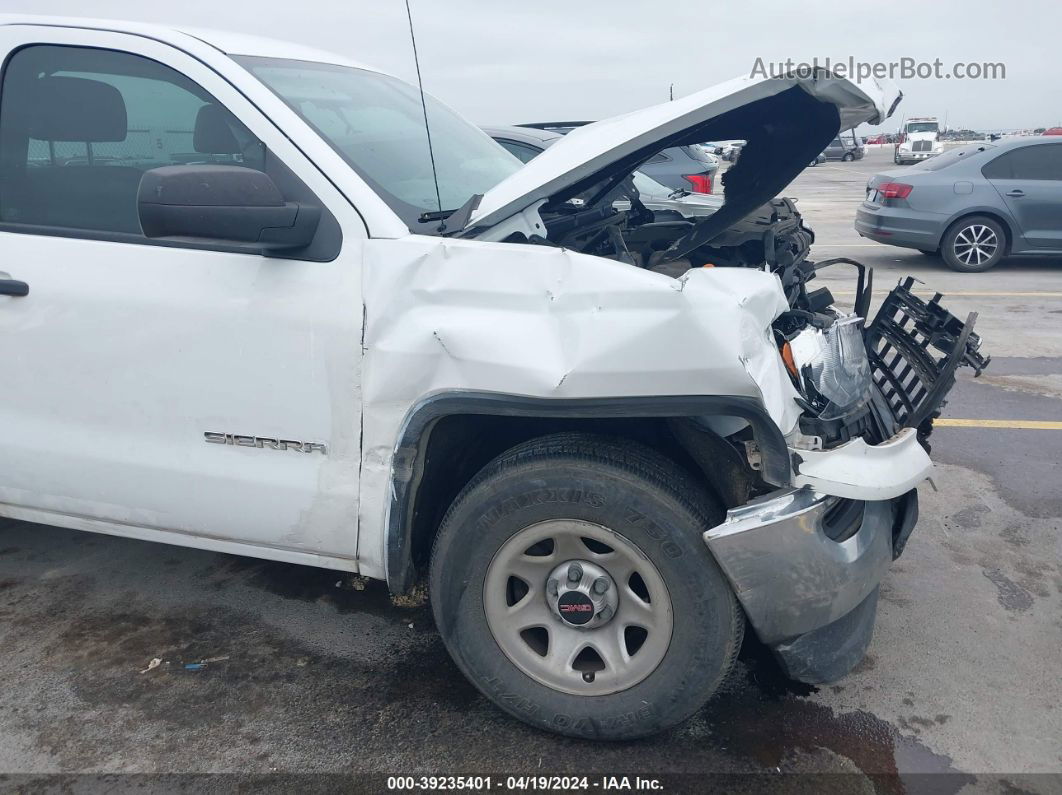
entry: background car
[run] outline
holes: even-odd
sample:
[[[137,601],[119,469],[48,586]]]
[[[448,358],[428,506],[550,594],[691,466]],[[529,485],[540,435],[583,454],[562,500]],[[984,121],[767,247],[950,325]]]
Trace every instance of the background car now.
[[[845,161],[845,162],[862,159],[865,153],[865,149],[861,139],[852,136],[839,135],[832,140],[823,153],[827,160]]]
[[[712,194],[719,166],[717,158],[699,145],[669,147],[656,154],[642,165],[638,170],[657,181],[674,190],[685,190],[694,193]]]
[[[735,147],[739,148],[744,145],[745,141],[741,140],[725,140],[721,141],[716,141],[703,144],[709,151],[725,160],[731,160],[731,154]]]
[[[1008,254],[1062,254],[1062,140],[1039,136],[1009,139],[996,143],[980,143],[953,150],[909,168],[892,169],[875,175],[868,183],[866,199],[857,211],[855,226],[860,235],[887,244],[918,249],[930,254],[939,252],[948,266],[959,272],[987,271]]]
[[[721,156],[728,162],[736,162],[740,154],[742,149],[746,142],[742,140],[730,141],[722,148]]]
[[[490,136],[512,154],[525,163],[530,161],[551,145],[563,138],[563,134],[554,130],[520,126],[490,126],[481,128]]]
[[[1053,127],[1045,130],[1041,135],[1048,136],[1062,136],[1062,127]]]
[[[703,147],[698,145],[672,147],[661,151],[642,164],[639,171],[651,177],[658,182],[674,190],[683,190],[695,193],[711,194],[718,169],[718,160]],[[553,132],[563,135],[574,129],[592,123],[585,121],[574,122],[553,122],[521,124],[517,127]]]
[[[685,187],[677,189],[664,185],[639,170],[633,173],[633,184],[643,203],[651,210],[672,210],[687,218],[697,217],[713,213],[723,204],[722,198],[694,192]],[[526,163],[564,137],[562,133],[552,130],[519,126],[482,127],[482,129],[512,154]]]

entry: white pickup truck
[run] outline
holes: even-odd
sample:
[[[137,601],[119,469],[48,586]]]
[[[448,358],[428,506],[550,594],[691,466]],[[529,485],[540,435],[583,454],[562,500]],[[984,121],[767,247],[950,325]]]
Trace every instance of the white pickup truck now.
[[[926,304],[900,284],[870,321],[870,274],[856,262],[854,311],[834,309],[829,291],[806,286],[822,266],[806,258],[812,234],[778,192],[842,129],[883,121],[900,97],[893,88],[833,78],[740,79],[652,108],[579,128],[524,167],[475,127],[429,96],[430,153],[419,92],[393,77],[335,56],[273,41],[104,21],[7,17],[0,26],[0,335],[5,351],[0,399],[0,515],[34,522],[361,573],[404,593],[425,575],[439,632],[463,672],[500,707],[536,726],[581,737],[634,738],[677,724],[702,706],[731,669],[747,624],[794,678],[818,682],[842,676],[861,658],[871,637],[879,581],[911,532],[917,512],[917,486],[931,472],[925,439],[960,363],[983,366],[976,335],[933,300]],[[663,147],[718,139],[745,139],[742,157],[725,177],[725,204],[700,218],[646,208],[627,187],[631,171]]]

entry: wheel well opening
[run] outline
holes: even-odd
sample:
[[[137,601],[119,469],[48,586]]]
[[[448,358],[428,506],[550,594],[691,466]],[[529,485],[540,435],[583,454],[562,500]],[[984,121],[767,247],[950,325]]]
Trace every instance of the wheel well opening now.
[[[495,457],[522,442],[554,433],[576,431],[627,439],[646,445],[672,460],[706,486],[716,499],[728,508],[746,501],[756,476],[735,446],[703,429],[691,429],[689,420],[660,417],[593,418],[523,417],[474,414],[454,414],[437,419],[428,429],[417,456],[418,460],[412,486],[412,508],[409,520],[409,551],[413,568],[421,572],[429,561],[434,538],[447,510],[467,483]]]
[[[948,226],[938,245],[942,245],[944,241],[943,238],[958,224],[970,218],[980,216],[989,218],[997,222],[1003,230],[1005,239],[1005,254],[1009,254],[1012,249],[1013,241],[1013,232],[1009,224],[1005,218],[998,214],[992,211],[972,211],[963,214],[952,221]]]

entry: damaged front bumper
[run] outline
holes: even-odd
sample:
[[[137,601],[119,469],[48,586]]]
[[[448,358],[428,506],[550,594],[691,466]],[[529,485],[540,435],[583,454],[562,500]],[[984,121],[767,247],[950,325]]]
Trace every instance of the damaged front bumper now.
[[[728,512],[725,522],[703,533],[704,541],[726,575],[760,640],[775,652],[790,678],[812,683],[831,681],[847,674],[862,658],[871,639],[876,611],[877,587],[892,561],[901,552],[917,518],[917,492],[913,489],[894,499],[860,502],[826,495],[805,487],[774,492]]]
[[[876,445],[869,444],[861,437],[829,450],[790,450],[796,471],[793,477],[794,486],[809,488],[838,497],[868,500],[887,500],[904,495],[932,474],[933,463],[919,441],[916,429],[906,428],[890,439]]]
[[[940,293],[925,302],[912,293],[914,282],[910,277],[891,291],[863,337],[870,366],[873,420],[868,431],[826,449],[789,449],[793,467],[792,488],[772,492],[729,511],[724,522],[704,533],[704,541],[729,580],[757,636],[773,650],[789,677],[814,684],[845,676],[863,657],[873,633],[879,584],[892,561],[900,555],[915,524],[918,511],[917,485],[931,474],[927,438],[953,384],[958,366],[970,366],[978,375],[990,361],[980,353],[980,339],[973,332],[975,313],[962,322],[940,305]],[[859,280],[863,317],[869,302],[870,281]]]
[[[941,413],[960,366],[970,366],[978,376],[991,361],[980,352],[981,340],[973,330],[977,315],[973,312],[963,322],[941,306],[939,292],[926,302],[913,293],[914,280],[909,277],[891,290],[862,337],[869,369],[869,398],[864,407],[841,419],[825,422],[807,414],[801,416],[801,433],[791,434],[789,451],[793,472],[791,484],[838,497],[875,501],[894,499],[913,489],[932,473],[928,439],[934,420]],[[870,279],[858,288],[864,309],[869,305]]]

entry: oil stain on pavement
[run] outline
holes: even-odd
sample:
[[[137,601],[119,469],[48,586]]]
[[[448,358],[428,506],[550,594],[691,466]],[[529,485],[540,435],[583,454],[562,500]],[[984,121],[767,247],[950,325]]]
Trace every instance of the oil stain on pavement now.
[[[605,745],[559,738],[526,727],[499,712],[466,681],[449,658],[432,624],[429,607],[396,608],[382,584],[361,582],[331,571],[92,536],[13,522],[0,530],[19,547],[0,561],[0,634],[4,647],[15,651],[0,660],[5,687],[0,710],[0,738],[25,770],[210,771],[442,772],[460,770],[568,773],[664,772],[771,773],[790,771],[853,774],[877,792],[903,791],[904,783],[896,774],[951,773],[937,781],[950,793],[970,780],[914,736],[864,710],[839,713],[813,700],[818,689],[788,681],[768,653],[749,640],[734,673],[708,705],[686,726],[644,741]]]

